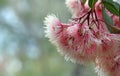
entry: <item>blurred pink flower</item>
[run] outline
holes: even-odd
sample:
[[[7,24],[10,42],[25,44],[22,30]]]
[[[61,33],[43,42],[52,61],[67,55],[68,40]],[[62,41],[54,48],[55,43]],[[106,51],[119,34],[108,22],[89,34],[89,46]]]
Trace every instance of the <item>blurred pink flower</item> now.
[[[78,17],[76,18],[80,17],[82,11],[83,14],[85,11],[88,11],[88,6],[84,4],[81,3],[81,0],[66,0],[66,4],[68,8],[72,11],[73,17]]]

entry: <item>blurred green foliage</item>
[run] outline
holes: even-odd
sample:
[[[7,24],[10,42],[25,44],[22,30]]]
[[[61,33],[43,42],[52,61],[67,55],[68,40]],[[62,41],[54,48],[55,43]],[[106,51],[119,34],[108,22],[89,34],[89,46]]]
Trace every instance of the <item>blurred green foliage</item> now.
[[[57,52],[56,47],[55,47],[49,42],[47,38],[44,37],[44,26],[43,21],[45,16],[47,16],[47,14],[51,14],[53,13],[57,15],[61,20],[61,21],[65,23],[66,22],[71,18],[71,15],[65,5],[64,0],[0,0],[0,25],[0,76],[75,76],[76,70],[76,66],[79,66],[78,71],[80,72],[76,75],[85,76],[95,76],[93,66],[89,65],[90,66],[86,66],[90,68],[83,67],[82,65],[77,65],[70,62],[66,62],[62,56]]]

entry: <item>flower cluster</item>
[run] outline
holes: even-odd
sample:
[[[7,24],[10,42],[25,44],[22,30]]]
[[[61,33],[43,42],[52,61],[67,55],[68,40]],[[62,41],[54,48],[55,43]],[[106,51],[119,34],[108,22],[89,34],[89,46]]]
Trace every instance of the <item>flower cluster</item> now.
[[[46,27],[45,34],[46,32],[46,37],[48,37],[51,42],[57,47],[58,51],[59,52],[64,56],[66,60],[70,60],[75,63],[79,63],[81,64],[88,63],[90,62],[95,63],[96,67],[96,73],[97,71],[100,76],[120,76],[120,38],[120,34],[116,34],[110,33],[111,32],[107,29],[112,29],[107,27],[104,20],[103,21],[102,11],[102,7],[101,0],[98,0],[95,4],[93,8],[90,8],[88,5],[88,1],[87,1],[84,3],[83,4],[81,0],[66,0],[66,4],[67,6],[71,11],[72,15],[73,15],[71,20],[67,24],[61,23],[59,19],[54,15],[50,15],[46,17],[44,22],[46,26],[45,29]],[[118,16],[114,15],[108,11],[106,9],[107,14],[113,19],[115,27],[120,27],[120,21]]]

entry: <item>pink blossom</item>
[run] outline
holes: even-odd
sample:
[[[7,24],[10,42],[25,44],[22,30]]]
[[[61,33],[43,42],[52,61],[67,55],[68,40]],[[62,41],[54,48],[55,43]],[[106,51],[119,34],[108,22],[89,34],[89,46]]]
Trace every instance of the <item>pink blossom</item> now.
[[[101,46],[100,44],[101,50],[97,51],[99,52],[98,56],[107,56],[105,57],[109,56],[113,56],[120,48],[119,45],[120,47],[120,41],[119,37],[120,39],[120,35],[112,34],[103,34],[105,35],[100,38],[101,42]]]
[[[120,71],[119,73],[120,69],[120,55],[114,55],[110,57],[100,57],[96,59],[96,68],[95,69],[97,73],[101,76],[120,76]]]
[[[107,44],[108,43],[103,44],[107,46],[103,47],[103,48],[103,52],[102,55],[95,58],[97,59],[95,61],[96,67],[95,69],[99,76],[120,76],[120,71],[119,73],[120,69],[120,38],[119,40],[120,36],[119,34],[112,34],[108,36],[108,37],[113,41]],[[106,47],[109,52],[105,53],[107,52],[104,52],[105,51],[107,50],[105,50],[104,49],[106,49]]]
[[[95,21],[94,23],[92,19],[88,21],[92,24],[88,25],[87,23],[87,19],[86,19],[85,23],[83,18],[79,24],[79,20],[77,21],[70,21],[70,23],[66,24],[61,23],[58,18],[54,15],[51,15],[45,18],[46,32],[45,30],[46,35],[50,40],[58,49],[59,52],[63,55],[64,55],[67,60],[71,59],[70,60],[72,61],[82,63],[95,61],[96,57],[102,56],[106,56],[105,57],[114,55],[114,51],[115,52],[119,50],[120,40],[119,41],[120,36],[119,35],[111,34],[108,31],[104,23],[100,21],[97,25]]]
[[[65,43],[67,44],[65,45],[68,50],[72,50],[67,52],[70,53],[72,57],[72,59],[73,57],[75,61],[84,63],[85,62],[94,61],[96,55],[95,53],[98,47],[97,44],[99,44],[99,40],[98,42],[97,39],[94,38],[94,36],[91,31],[90,31],[88,26],[83,26],[79,24],[75,24],[67,28],[67,31],[66,29],[68,37]]]
[[[97,40],[90,30],[88,26],[85,25],[83,26],[79,24],[73,23],[67,24],[65,25],[61,23],[60,22],[55,16],[48,16],[45,21],[46,27],[46,34],[48,38],[49,38],[51,42],[57,46],[59,52],[63,55],[64,55],[67,60],[69,60],[69,59],[74,62],[82,63],[91,62],[89,61],[94,61],[96,56],[96,52],[98,48],[100,43],[99,40]]]
[[[70,20],[68,24],[61,23],[59,19],[54,15],[50,15],[45,18],[45,22],[44,22],[46,26],[45,28],[46,37],[48,37],[51,42],[57,47],[58,52],[59,52],[64,56],[66,60],[70,60],[73,62],[77,63],[81,63],[83,64],[88,62],[92,62],[96,64],[96,72],[101,76],[120,76],[120,38],[120,34],[111,34],[107,28],[102,16],[102,9],[101,0],[98,0],[98,1],[93,9],[90,9],[88,5],[88,0],[87,0],[85,4],[83,4],[82,5],[81,0],[66,0],[66,4],[72,11],[73,17],[74,18]],[[115,25],[115,26],[120,27],[120,22],[119,17],[116,16],[112,14],[106,10],[106,13],[112,18]]]
[[[120,28],[120,21],[119,17],[118,17],[114,15],[110,17],[113,19],[114,25]]]
[[[68,8],[72,11],[73,17],[80,17],[82,11],[83,12],[88,11],[88,6],[85,5],[81,3],[81,0],[66,0],[66,4]]]
[[[63,27],[61,23],[58,18],[54,15],[48,15],[45,19],[44,24],[47,26],[45,27],[46,31],[45,29],[46,37],[48,37],[51,42],[56,43],[57,34],[58,36],[61,31],[62,33]]]

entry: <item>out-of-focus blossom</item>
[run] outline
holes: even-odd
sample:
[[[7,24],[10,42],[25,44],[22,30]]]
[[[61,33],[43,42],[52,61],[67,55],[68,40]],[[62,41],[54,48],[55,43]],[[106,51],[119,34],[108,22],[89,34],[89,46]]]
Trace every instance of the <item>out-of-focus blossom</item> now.
[[[79,17],[81,15],[81,11],[83,13],[87,11],[88,11],[88,6],[84,4],[81,3],[81,0],[66,0],[66,4],[68,8],[72,11],[73,17]]]

